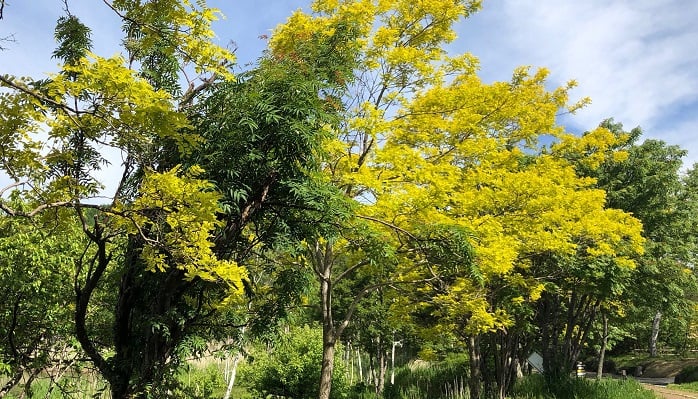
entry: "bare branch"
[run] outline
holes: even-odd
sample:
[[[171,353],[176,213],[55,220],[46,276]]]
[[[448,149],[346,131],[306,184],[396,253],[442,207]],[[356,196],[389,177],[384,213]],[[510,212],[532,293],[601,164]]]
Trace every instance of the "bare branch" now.
[[[68,0],[63,0],[64,7],[64,11],[68,16],[72,16],[72,15],[69,9]]]
[[[195,97],[202,91],[211,86],[218,77],[218,75],[214,73],[210,77],[203,79],[202,78],[203,82],[196,87],[191,81],[187,90],[184,94],[180,102],[178,107],[180,111],[191,105]]]
[[[0,190],[0,199],[7,191],[22,185],[26,184],[26,182],[16,182]]]
[[[12,34],[2,37],[0,37],[0,43],[7,42],[14,42],[16,41],[14,35]],[[5,46],[4,48],[1,44],[0,46],[0,51],[5,50]]]
[[[360,268],[369,264],[369,260],[362,260],[343,271],[336,279],[335,277],[335,284],[344,279],[348,275],[352,272]]]

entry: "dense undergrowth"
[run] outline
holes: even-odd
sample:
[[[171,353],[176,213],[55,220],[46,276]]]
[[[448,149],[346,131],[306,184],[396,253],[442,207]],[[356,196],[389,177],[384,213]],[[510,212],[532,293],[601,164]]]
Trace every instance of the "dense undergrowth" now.
[[[442,362],[429,364],[418,363],[396,370],[394,384],[388,378],[383,396],[376,395],[373,387],[363,385],[343,386],[344,392],[337,392],[338,397],[349,399],[469,399],[467,384],[467,364],[463,357],[455,357]],[[605,379],[598,381],[590,379],[564,379],[554,384],[546,385],[543,377],[537,373],[525,377],[517,382],[511,399],[609,399],[656,399],[656,396],[632,379],[625,380]],[[181,385],[177,392],[173,392],[173,397],[206,399],[211,398],[223,398],[226,386],[221,365],[214,362],[204,365],[188,367],[179,374]],[[33,385],[33,394],[27,398],[45,398],[56,399],[68,397],[77,398],[108,398],[103,386],[99,381],[80,378],[69,378],[61,386],[39,379]],[[243,399],[257,399],[261,397],[245,387],[244,380],[239,383],[231,397]],[[687,390],[698,391],[698,382],[676,387]],[[22,397],[22,392],[14,392],[6,397],[15,398]]]
[[[520,380],[515,387],[512,399],[566,399],[570,398],[581,399],[656,399],[655,394],[644,388],[636,381],[632,379],[623,380],[609,379],[596,380],[571,378],[561,380],[554,384],[546,385],[541,375],[534,374]]]

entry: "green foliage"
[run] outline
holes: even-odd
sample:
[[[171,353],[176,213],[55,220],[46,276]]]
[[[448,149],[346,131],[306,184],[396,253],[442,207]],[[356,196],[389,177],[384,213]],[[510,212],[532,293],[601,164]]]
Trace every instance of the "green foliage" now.
[[[269,271],[282,263],[267,268],[265,277],[247,275],[242,263],[265,244],[291,248],[303,239],[333,228],[352,208],[321,172],[323,146],[339,123],[335,101],[345,86],[340,73],[352,71],[353,51],[332,52],[352,33],[352,28],[340,29],[316,43],[318,51],[301,69],[295,60],[262,58],[259,67],[235,81],[230,71],[233,53],[212,43],[211,24],[219,15],[203,1],[164,0],[160,1],[117,0],[104,3],[122,20],[127,56],[106,59],[91,53],[90,29],[70,14],[59,20],[54,34],[59,45],[53,55],[65,64],[44,82],[1,75],[0,112],[0,166],[16,181],[27,181],[7,188],[29,203],[24,210],[3,198],[0,205],[6,215],[42,218],[56,211],[62,218],[74,211],[73,225],[78,237],[69,236],[69,243],[86,243],[82,252],[57,248],[56,255],[65,257],[67,278],[56,286],[70,295],[61,301],[61,320],[75,320],[73,335],[82,350],[109,383],[114,397],[162,396],[179,387],[174,375],[186,352],[200,352],[201,342],[234,334],[223,327],[246,324],[243,292],[269,291],[267,284],[278,284],[275,294],[259,296],[279,302],[276,310],[300,298],[294,291],[308,281],[297,270]],[[107,163],[104,148],[122,154],[122,179],[114,192],[104,194],[100,171]],[[202,85],[181,93],[178,83],[191,69],[200,74]],[[20,321],[11,305],[3,306],[10,330]],[[47,231],[46,242],[67,236],[58,229]],[[98,195],[110,196],[102,206],[84,204]],[[14,373],[16,360],[2,358],[0,366]],[[44,258],[26,259],[29,272]],[[28,247],[36,249],[32,241],[17,233],[12,239],[25,240]],[[41,276],[38,285],[47,285],[52,276]],[[2,279],[4,285],[11,286],[12,278]]]
[[[347,331],[359,346],[382,355],[395,334],[412,332],[414,318],[436,345],[479,338],[488,367],[534,341],[534,313],[553,320],[580,308],[572,322],[551,326],[547,348],[574,359],[590,324],[598,307],[629,290],[633,272],[648,280],[638,283],[670,310],[693,276],[684,265],[696,248],[670,244],[668,237],[694,238],[688,227],[698,225],[676,198],[696,198],[675,179],[683,151],[653,140],[635,146],[639,132],[626,133],[610,121],[582,138],[565,135],[555,119],[561,109],[577,109],[567,101],[573,82],[549,92],[546,71],[515,70],[511,81],[485,84],[476,76],[477,60],[471,55],[448,57],[444,45],[455,39],[452,24],[480,8],[480,1],[314,1],[312,14],[297,12],[275,32],[268,51],[251,70],[232,77],[233,53],[214,44],[211,24],[219,15],[202,0],[116,0],[106,3],[123,22],[125,57],[104,58],[91,53],[90,28],[71,15],[59,19],[54,35],[59,45],[53,55],[65,64],[45,82],[0,75],[0,168],[16,181],[18,204],[2,196],[0,206],[8,218],[0,220],[0,337],[0,369],[15,376],[51,367],[46,341],[79,346],[111,386],[113,397],[220,396],[221,376],[214,367],[188,374],[186,384],[177,370],[189,354],[201,354],[211,340],[245,334],[229,330],[236,325],[255,335],[289,317],[290,306],[307,301],[313,270],[323,291],[325,347],[336,344],[354,314],[358,323]],[[292,327],[278,340],[259,336],[240,378],[256,392],[304,399],[316,396],[324,344],[321,329]],[[391,397],[463,395],[464,358],[425,369],[402,369]],[[104,188],[98,173],[107,163],[103,146],[123,154],[122,182],[106,205],[87,205]],[[621,211],[604,209],[603,204],[630,212],[644,220],[648,254],[635,273],[632,257],[642,250],[639,222]],[[605,386],[565,381],[556,390],[593,395]],[[314,270],[307,268],[299,248],[318,243]],[[335,370],[333,398],[347,394],[341,367]],[[199,72],[202,85],[181,90],[182,74]],[[537,144],[543,131],[561,140],[548,151]],[[686,179],[687,187],[698,186],[695,172]],[[555,346],[562,334],[567,335],[563,350]],[[497,340],[512,337],[509,350]],[[26,227],[10,216],[30,219]],[[627,150],[628,160],[613,157]]]
[[[63,369],[72,363],[80,353],[71,337],[73,332],[71,303],[74,293],[72,289],[73,273],[73,258],[89,252],[86,242],[80,239],[81,232],[75,223],[62,223],[58,218],[41,225],[38,220],[33,223],[2,216],[0,220],[0,304],[0,353],[0,375],[11,377],[25,373],[31,375],[44,371],[54,374],[61,374]],[[61,236],[50,234],[51,229],[61,230]]]
[[[682,369],[675,377],[675,383],[680,384],[689,383],[698,381],[698,366],[692,365],[694,366],[688,366]]]
[[[467,357],[463,355],[455,355],[437,363],[417,362],[397,370],[394,385],[387,384],[383,397],[387,399],[415,399],[419,398],[440,399],[461,399],[468,398],[467,389],[468,361]]]
[[[124,40],[124,45],[134,58],[144,62],[144,75],[154,78],[156,85],[166,89],[172,89],[174,84],[172,67],[176,64],[183,67],[193,64],[196,73],[213,72],[226,77],[232,77],[229,68],[236,58],[232,51],[220,47],[212,43],[212,39],[215,35],[210,24],[219,18],[220,10],[208,7],[205,0],[189,1],[172,0],[152,1],[114,0],[110,6],[124,17],[126,38]]]
[[[228,219],[227,241],[221,240],[221,251],[233,251],[236,245],[243,249],[257,241],[272,243],[287,238],[289,233],[296,237],[310,237],[325,231],[348,213],[348,203],[323,175],[318,173],[323,155],[322,144],[331,137],[331,127],[338,123],[336,111],[327,105],[323,93],[332,89],[333,85],[298,69],[291,62],[275,62],[263,58],[258,68],[242,75],[235,81],[224,82],[214,86],[202,101],[190,110],[193,123],[205,141],[187,162],[201,165],[208,173],[204,176],[213,181],[223,195],[221,206]],[[250,222],[257,226],[244,242],[231,241],[240,233],[243,224]]]
[[[30,399],[77,399],[100,398],[104,397],[108,387],[105,382],[97,375],[86,370],[81,371],[79,367],[75,366],[66,374],[54,380],[45,376],[39,376],[31,385],[31,393],[22,392],[18,389],[10,391],[5,397],[11,399],[15,399],[27,397]]]
[[[517,381],[512,399],[556,399],[561,398],[596,399],[656,399],[654,393],[642,387],[642,385],[633,379],[621,380],[604,379],[599,381],[589,379],[563,378],[551,385],[546,385],[544,378],[538,374],[534,374]]]
[[[291,327],[288,332],[284,334],[270,347],[260,343],[250,353],[248,363],[240,368],[240,384],[256,392],[261,396],[276,395],[298,399],[315,399],[318,394],[320,371],[322,363],[322,330],[317,327],[306,326],[302,327]],[[333,388],[331,398],[341,398],[346,395],[347,387],[343,369],[340,365],[340,359],[338,354],[335,360],[336,366],[332,378]],[[336,353],[342,353],[340,348]]]
[[[203,365],[188,364],[180,369],[178,378],[180,383],[176,390],[167,397],[187,399],[188,398],[197,399],[220,398],[224,396],[226,388],[226,383],[224,379],[223,372],[218,365],[214,363]]]
[[[80,22],[76,16],[72,15],[59,17],[55,30],[55,39],[58,43],[58,47],[53,53],[53,57],[61,60],[70,65],[77,63],[80,59],[86,57],[92,46],[92,42],[90,38],[91,32],[90,28]]]
[[[687,335],[695,310],[691,299],[698,288],[696,278],[689,265],[693,262],[697,237],[696,188],[691,183],[691,170],[686,176],[682,176],[681,167],[686,151],[677,146],[650,139],[640,142],[641,131],[638,127],[626,133],[621,124],[610,119],[602,122],[599,126],[622,140],[616,149],[624,157],[608,157],[597,169],[581,171],[586,175],[596,178],[598,187],[605,190],[607,206],[630,212],[643,223],[643,235],[647,238],[644,254],[636,260],[637,268],[633,271],[631,284],[626,284],[617,291],[623,297],[612,305],[612,323],[622,329],[613,333],[627,341],[620,344],[628,347],[634,344],[643,347],[650,341],[652,319],[658,311],[663,314],[660,339],[664,345],[669,344],[681,351],[685,348]]]

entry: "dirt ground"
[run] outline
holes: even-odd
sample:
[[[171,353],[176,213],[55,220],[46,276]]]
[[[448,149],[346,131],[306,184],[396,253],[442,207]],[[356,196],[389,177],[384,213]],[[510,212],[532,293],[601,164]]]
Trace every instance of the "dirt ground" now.
[[[643,364],[642,377],[637,379],[641,381],[645,380],[674,378],[685,366],[698,365],[698,359],[666,360],[656,359]],[[666,399],[698,399],[698,393],[689,392],[667,388],[666,386],[647,384],[642,384],[647,388],[653,390],[660,397]],[[630,376],[636,370],[627,370]]]
[[[652,390],[659,396],[665,399],[698,399],[698,394],[694,393],[676,390],[669,389],[661,386],[644,384],[645,387]]]

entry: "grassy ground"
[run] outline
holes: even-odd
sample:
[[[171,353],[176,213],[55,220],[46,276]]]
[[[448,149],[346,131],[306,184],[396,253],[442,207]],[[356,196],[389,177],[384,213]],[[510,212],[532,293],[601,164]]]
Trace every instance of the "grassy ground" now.
[[[655,395],[630,378],[626,381],[606,379],[599,382],[589,379],[575,379],[563,380],[547,389],[541,375],[532,375],[518,382],[513,399],[610,399],[657,399]],[[397,376],[396,387],[391,389],[387,387],[384,398],[397,399],[468,399],[467,386],[465,386],[463,365],[457,360],[434,367],[416,368],[410,371],[404,370],[404,375]],[[221,366],[215,362],[204,364],[197,364],[181,372],[180,379],[184,385],[179,397],[196,398],[222,398],[225,388]],[[65,391],[80,392],[75,398],[108,397],[102,390],[104,386],[96,380],[90,381],[84,378],[70,381],[75,384],[58,388],[54,386],[51,393],[46,394],[50,387],[45,381],[38,381],[34,386],[34,394],[31,398],[57,398],[72,397]],[[251,398],[250,394],[238,387],[234,393],[234,398]],[[677,388],[698,392],[698,383],[677,386]],[[374,395],[365,395],[352,392],[347,398],[378,398]],[[21,392],[14,392],[11,398],[20,397]]]
[[[669,384],[667,388],[676,389],[689,392],[698,393],[698,382],[690,382],[692,383],[676,384]]]
[[[575,378],[563,380],[551,387],[546,387],[541,375],[532,375],[518,382],[515,388],[515,393],[512,399],[566,399],[570,398],[579,399],[656,399],[657,397],[654,393],[644,388],[637,382],[631,379],[626,380],[606,379],[599,381],[588,379],[575,379]]]

